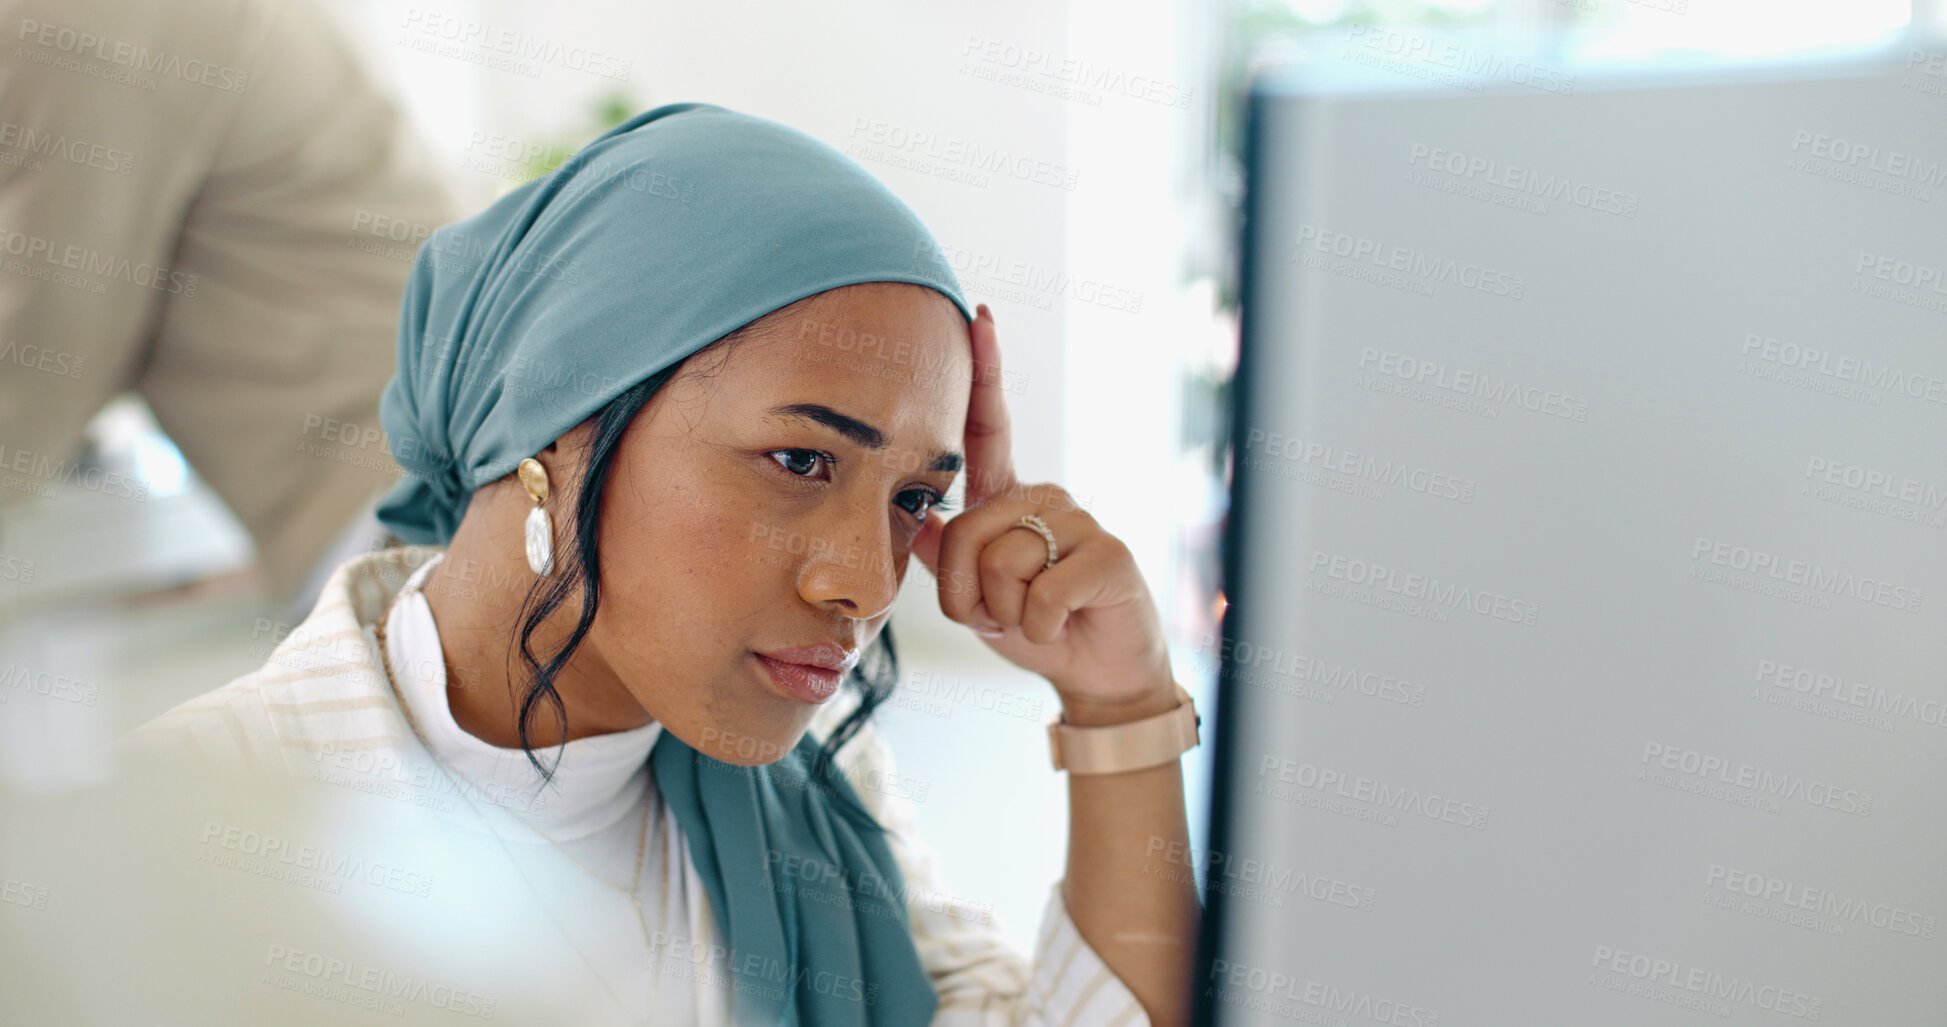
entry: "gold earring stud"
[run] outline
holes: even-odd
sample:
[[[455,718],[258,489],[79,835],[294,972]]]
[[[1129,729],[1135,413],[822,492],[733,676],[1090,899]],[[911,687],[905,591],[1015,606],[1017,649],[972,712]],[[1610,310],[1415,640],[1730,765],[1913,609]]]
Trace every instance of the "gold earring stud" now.
[[[520,481],[535,505],[528,515],[525,524],[525,543],[527,560],[531,569],[538,575],[546,575],[552,568],[552,521],[544,506],[549,494],[549,482],[545,468],[534,458],[525,458],[518,466],[517,471]]]

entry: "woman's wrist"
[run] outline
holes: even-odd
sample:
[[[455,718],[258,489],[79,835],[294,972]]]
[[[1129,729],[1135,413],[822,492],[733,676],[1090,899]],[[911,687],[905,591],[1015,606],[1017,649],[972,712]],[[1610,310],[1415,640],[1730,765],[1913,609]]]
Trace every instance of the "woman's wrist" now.
[[[1130,723],[1170,712],[1181,704],[1174,679],[1165,679],[1157,685],[1139,694],[1136,698],[1118,703],[1068,699],[1063,702],[1061,722],[1072,727],[1099,727]]]

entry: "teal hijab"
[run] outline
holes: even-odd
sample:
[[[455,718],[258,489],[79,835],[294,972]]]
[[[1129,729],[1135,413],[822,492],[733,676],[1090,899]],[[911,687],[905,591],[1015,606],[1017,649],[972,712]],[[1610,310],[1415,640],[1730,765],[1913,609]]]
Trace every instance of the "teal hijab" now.
[[[403,301],[397,373],[381,399],[381,417],[395,458],[410,473],[382,499],[377,516],[393,533],[415,545],[449,543],[476,488],[503,476],[629,388],[769,312],[826,290],[866,282],[907,282],[934,288],[973,319],[953,270],[919,218],[872,174],[829,145],[787,126],[709,104],[681,102],[650,109],[602,135],[549,175],[514,190],[477,215],[437,229],[420,249]],[[691,861],[707,889],[726,948],[737,1022],[793,1025],[926,1024],[938,1000],[917,953],[903,900],[906,888],[883,831],[835,763],[814,781],[811,770],[820,740],[807,733],[783,760],[752,768],[704,756],[665,730],[650,754],[651,777],[687,837]]]

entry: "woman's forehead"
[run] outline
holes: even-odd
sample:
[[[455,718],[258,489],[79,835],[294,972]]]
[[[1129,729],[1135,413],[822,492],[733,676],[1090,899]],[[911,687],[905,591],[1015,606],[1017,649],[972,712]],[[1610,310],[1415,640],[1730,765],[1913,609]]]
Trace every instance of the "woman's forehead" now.
[[[749,407],[763,407],[765,416],[804,416],[809,406],[823,406],[893,438],[962,426],[969,403],[971,356],[969,344],[943,331],[875,332],[840,324],[827,334],[786,336],[747,351],[750,359],[737,361],[747,373],[732,382]]]
[[[777,312],[751,348],[747,367],[770,367],[793,378],[811,378],[863,387],[874,384],[910,387],[879,392],[920,390],[930,403],[966,390],[947,388],[947,383],[968,383],[972,357],[967,325],[951,302],[931,289],[899,283],[872,283],[832,290]]]
[[[916,289],[906,296],[880,294],[883,301],[795,305],[780,312],[760,329],[737,340],[727,353],[699,368],[691,395],[708,406],[711,417],[820,425],[866,449],[925,450],[927,456],[958,453],[970,398],[972,357],[964,319],[943,296],[936,307],[918,295],[932,290]]]

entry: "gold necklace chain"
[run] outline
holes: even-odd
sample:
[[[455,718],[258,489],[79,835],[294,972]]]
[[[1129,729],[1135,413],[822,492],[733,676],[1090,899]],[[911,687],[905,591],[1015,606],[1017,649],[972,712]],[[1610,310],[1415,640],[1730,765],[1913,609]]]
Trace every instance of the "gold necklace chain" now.
[[[633,883],[630,888],[625,889],[595,872],[576,859],[544,832],[522,820],[523,826],[542,838],[564,857],[603,884],[629,896],[635,908],[645,944],[654,951],[640,897],[641,876],[644,863],[650,811],[649,789],[654,787],[652,781],[644,792],[642,804],[642,829],[639,836]],[[391,675],[385,625],[397,604],[408,590],[401,588],[374,626],[379,649],[381,671],[399,706],[410,729],[431,756],[431,745],[417,724],[402,691]],[[497,835],[462,789],[456,788],[492,834]],[[442,771],[452,777],[452,771],[442,764]]]

